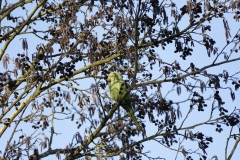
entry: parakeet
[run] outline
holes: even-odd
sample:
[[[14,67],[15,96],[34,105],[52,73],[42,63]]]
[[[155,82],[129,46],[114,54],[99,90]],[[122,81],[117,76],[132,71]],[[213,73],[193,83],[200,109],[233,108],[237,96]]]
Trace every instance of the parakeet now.
[[[127,89],[127,87],[125,83],[122,78],[121,74],[117,72],[111,72],[108,76],[108,81],[110,96],[112,100],[117,101],[119,100],[126,91]],[[125,97],[120,103],[121,105],[126,111],[137,127],[138,129],[142,130],[144,134],[146,134],[145,133],[144,129],[140,126],[134,114],[131,104],[131,96],[129,92]]]

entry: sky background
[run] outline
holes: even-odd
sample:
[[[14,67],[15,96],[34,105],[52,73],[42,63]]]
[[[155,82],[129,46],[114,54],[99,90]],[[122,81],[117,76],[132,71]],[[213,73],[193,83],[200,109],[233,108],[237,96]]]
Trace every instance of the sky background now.
[[[209,58],[204,47],[196,44],[195,45],[193,56],[187,57],[187,60],[183,60],[178,54],[174,53],[175,47],[173,45],[168,45],[165,50],[162,50],[160,46],[156,51],[163,61],[171,63],[177,60],[183,69],[187,68],[191,62],[194,62],[195,66],[199,68],[211,64],[215,58],[213,55]],[[209,137],[213,135],[213,142],[207,150],[208,158],[210,158],[217,154],[219,160],[224,159],[224,155],[226,142],[226,139],[229,135],[230,127],[223,126],[223,132],[219,134],[215,130],[216,126],[208,126],[204,125],[191,130],[194,132],[199,131],[205,133],[209,133]],[[84,126],[77,130],[77,125],[73,123],[69,120],[59,121],[54,122],[55,132],[60,134],[54,136],[53,140],[52,149],[59,148],[63,148],[71,142],[73,137],[76,132],[80,132],[84,136]],[[21,42],[21,38],[27,38],[29,47],[28,56],[37,51],[36,50],[36,44],[42,43],[47,44],[41,41],[33,35],[29,34],[27,35],[21,35],[16,37],[11,43],[6,52],[11,57],[16,57],[17,53],[23,53]],[[172,159],[176,158],[176,152],[153,141],[144,142],[144,148],[143,152],[151,152],[149,155],[156,157],[160,156],[161,158]],[[212,28],[212,32],[208,32],[216,42],[215,47],[218,47],[220,51],[225,46],[226,42],[222,19],[214,19],[210,24]],[[188,126],[203,122],[209,118],[210,108],[212,100],[207,101],[208,105],[204,112],[199,113],[195,108],[192,112],[183,126]],[[162,93],[164,97],[167,94],[166,100],[170,99],[176,102],[184,100],[188,97],[190,93],[185,91],[185,90],[182,86],[182,93],[179,97],[175,91],[169,92],[172,88],[173,84],[169,83],[164,83],[162,86]],[[228,70],[230,76],[231,75],[239,71],[239,62],[235,62],[226,64],[206,70],[210,73],[220,73],[224,70]],[[232,101],[228,90],[223,90],[225,91],[220,93],[226,103],[229,112],[233,111],[235,107],[239,108],[239,92],[236,92],[236,98],[234,102]],[[232,38],[239,28],[239,23],[235,22],[232,18],[234,14],[229,14],[226,17],[230,26]],[[0,138],[0,149],[3,154],[6,143],[13,127],[7,129],[6,133]],[[182,113],[182,117],[176,125],[182,124],[181,123],[188,111],[190,102],[180,104]],[[181,145],[192,150],[193,151],[199,149],[195,142],[185,140]],[[31,129],[32,124],[26,123],[22,123],[18,128],[24,128],[24,134],[29,135],[34,131]],[[83,89],[89,88],[94,81],[93,79],[86,79],[80,81],[80,88]],[[188,15],[185,15],[179,25],[180,31],[188,26]],[[147,135],[154,134],[156,131],[154,125],[147,122]],[[240,155],[240,147],[238,146],[232,158],[233,160],[237,160]],[[37,29],[47,28],[49,25],[39,23],[34,27]],[[11,14],[16,16],[17,14],[26,15],[21,9],[18,9]],[[203,94],[205,98],[213,95],[214,91],[207,91]],[[153,79],[159,76],[159,68],[156,68],[154,72]],[[185,1],[179,1],[175,0],[179,10],[181,5],[185,4]],[[95,30],[98,33],[100,41],[103,31],[99,28]],[[13,25],[4,20],[2,22],[2,26]],[[56,159],[55,155],[44,158],[44,160]],[[230,139],[229,146],[230,150],[234,144],[234,141]],[[239,57],[239,53],[233,53],[231,58]],[[82,14],[79,13],[78,21],[83,21]],[[180,152],[177,159],[184,159],[184,157]],[[31,4],[26,6],[29,11],[33,8]],[[229,53],[231,47],[226,47],[225,52]],[[48,138],[50,135],[50,127],[48,127],[49,132],[45,132]],[[52,110],[49,108],[44,111],[49,114]],[[20,132],[16,133],[16,138],[21,135],[23,133]],[[214,115],[213,119],[219,116],[217,111]],[[1,63],[0,72],[4,72],[4,70]],[[177,149],[178,143],[171,147]],[[217,61],[224,61],[223,56]],[[30,111],[29,109],[25,115],[29,115]],[[0,43],[0,47],[2,47],[4,43]],[[199,155],[193,155],[194,159]],[[166,10],[170,13],[170,8]],[[35,135],[42,132],[38,131]],[[200,149],[198,152],[203,153]],[[57,49],[55,49],[55,53],[57,53]],[[80,65],[76,67],[83,67]],[[8,67],[11,69],[12,65]],[[83,6],[82,10],[85,10]],[[209,24],[207,21],[205,24]],[[237,133],[237,130],[233,130]],[[115,159],[119,159],[117,156]],[[146,160],[146,157],[142,158]]]

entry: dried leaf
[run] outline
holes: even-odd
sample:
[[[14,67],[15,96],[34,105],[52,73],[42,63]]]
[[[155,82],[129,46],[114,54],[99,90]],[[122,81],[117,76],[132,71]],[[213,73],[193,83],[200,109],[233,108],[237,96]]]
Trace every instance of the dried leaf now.
[[[30,147],[31,139],[31,137],[29,135],[28,137],[24,136],[26,137],[25,140],[24,140],[27,147],[28,149]]]
[[[32,110],[36,109],[34,110],[38,109],[36,107],[36,105],[37,104],[33,103],[30,105],[32,106]]]
[[[142,87],[143,91],[148,91],[147,88],[146,84],[144,83],[142,83]]]
[[[177,104],[178,105],[177,112],[177,117],[179,120],[182,116],[181,109],[180,111],[180,106],[181,105]]]
[[[93,103],[96,104],[97,104],[96,96],[93,92],[92,95]]]
[[[80,114],[80,118],[82,123],[85,122],[85,116],[82,114]]]
[[[206,10],[209,11],[211,7],[209,0],[206,0],[205,5]]]
[[[74,119],[74,114],[72,114],[71,119],[72,122]]]
[[[40,143],[41,147],[41,153],[43,149],[47,148],[47,146],[46,142],[42,142]]]
[[[233,92],[229,93],[231,94],[231,97],[234,102],[235,99],[235,93]]]
[[[206,91],[206,88],[205,83],[201,81],[200,84],[200,89],[203,94],[204,88]]]
[[[24,39],[25,43],[25,49],[28,50],[28,44],[26,39]]]
[[[9,60],[10,58],[8,54],[7,54],[3,56],[2,61],[2,62],[4,69],[8,69]]]
[[[228,79],[229,75],[227,71],[225,71],[224,74],[224,78],[227,79]]]
[[[182,94],[181,93],[181,86],[177,86],[177,90],[176,90],[178,95]]]
[[[68,103],[70,103],[71,99],[70,93],[68,92],[66,96],[66,99]]]
[[[193,138],[194,136],[191,130],[188,130],[188,134],[190,139],[193,140],[195,139]]]
[[[22,49],[25,50],[26,48],[25,41],[26,40],[22,39]]]
[[[61,155],[59,149],[55,154],[58,160],[61,160]]]
[[[160,91],[161,83],[158,83],[157,88],[158,93],[160,93]]]
[[[186,157],[188,153],[186,152],[184,148],[182,150],[182,155],[183,153],[184,157]]]
[[[49,145],[49,138],[45,136],[44,137],[44,141],[46,144],[46,148],[48,143]]]
[[[14,77],[17,78],[18,74],[17,70],[18,69],[14,68],[13,73],[14,73]]]
[[[230,38],[231,37],[230,32],[230,30],[227,20],[223,19],[223,21],[225,32],[226,39]]]
[[[172,122],[175,122],[175,114],[173,108],[171,108],[170,111],[171,116],[172,120]]]
[[[184,137],[187,141],[188,137],[188,134],[186,130],[185,131],[184,133]]]

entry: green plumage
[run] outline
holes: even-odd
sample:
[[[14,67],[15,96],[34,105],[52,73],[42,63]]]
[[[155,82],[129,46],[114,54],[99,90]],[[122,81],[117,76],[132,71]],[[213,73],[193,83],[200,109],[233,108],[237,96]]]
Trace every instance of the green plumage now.
[[[115,101],[118,101],[123,95],[126,92],[127,88],[125,83],[122,78],[121,74],[117,72],[111,72],[108,77],[108,82],[110,94],[111,99]],[[126,111],[137,127],[139,129],[143,131],[141,126],[139,124],[134,114],[131,104],[131,98],[130,93],[128,93],[125,98],[121,101],[121,105]]]

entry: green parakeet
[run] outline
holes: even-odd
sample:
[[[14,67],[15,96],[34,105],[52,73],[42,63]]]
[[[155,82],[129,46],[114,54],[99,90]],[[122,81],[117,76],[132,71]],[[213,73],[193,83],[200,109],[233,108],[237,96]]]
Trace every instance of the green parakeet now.
[[[111,99],[115,101],[118,101],[126,91],[127,89],[125,83],[122,78],[121,74],[117,72],[111,72],[108,76],[108,82],[110,94]],[[126,111],[137,127],[139,129],[145,134],[145,133],[144,129],[140,126],[134,114],[131,104],[131,98],[130,93],[125,96],[125,98],[121,101],[121,105]]]

